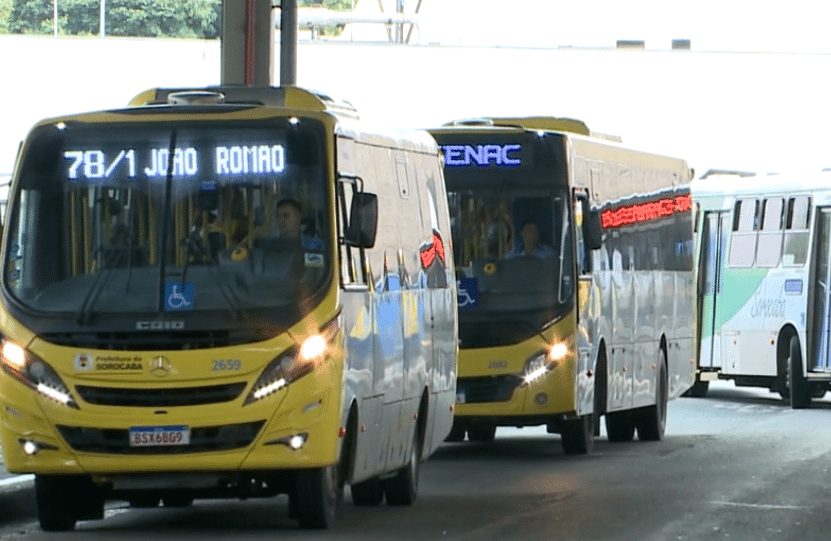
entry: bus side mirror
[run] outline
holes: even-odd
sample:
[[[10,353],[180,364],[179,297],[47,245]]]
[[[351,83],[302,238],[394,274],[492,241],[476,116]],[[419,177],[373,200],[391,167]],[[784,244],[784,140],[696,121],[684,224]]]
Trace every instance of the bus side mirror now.
[[[370,248],[374,246],[376,238],[378,218],[378,202],[376,194],[362,192],[354,194],[351,202],[350,217],[349,224],[344,236],[345,242],[349,245],[364,248]]]
[[[601,248],[602,244],[602,227],[600,217],[600,213],[596,210],[592,210],[587,213],[587,219],[583,222],[584,232],[584,239],[589,250],[595,250]]]

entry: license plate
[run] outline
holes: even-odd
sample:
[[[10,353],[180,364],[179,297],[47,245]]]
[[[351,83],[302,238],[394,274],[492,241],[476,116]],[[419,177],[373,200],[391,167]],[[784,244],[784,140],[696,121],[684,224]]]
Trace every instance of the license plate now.
[[[171,425],[167,426],[151,426],[131,427],[129,431],[130,447],[165,446],[190,445],[190,430],[188,426],[184,425]]]

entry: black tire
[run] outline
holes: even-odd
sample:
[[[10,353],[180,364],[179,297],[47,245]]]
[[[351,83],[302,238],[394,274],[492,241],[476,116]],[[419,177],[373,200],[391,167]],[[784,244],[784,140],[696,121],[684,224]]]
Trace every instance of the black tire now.
[[[607,406],[607,390],[608,386],[606,365],[605,350],[601,350],[595,366],[594,397],[593,396],[594,418],[594,437],[600,436],[600,427],[601,417],[605,415]]]
[[[190,506],[194,503],[194,498],[188,494],[169,494],[162,497],[162,502],[164,507],[181,508],[185,508]]]
[[[635,425],[632,413],[630,410],[616,412],[606,413],[605,418],[605,423],[607,435],[610,442],[627,442],[633,439],[635,431]]]
[[[79,496],[73,492],[73,477],[35,475],[35,488],[38,518],[41,529],[48,532],[59,532],[70,531],[74,529],[78,518],[77,510],[74,504]]]
[[[662,439],[665,433],[667,413],[668,392],[668,376],[666,364],[666,356],[662,349],[658,356],[658,362],[656,378],[655,396],[656,404],[638,410],[635,414],[635,422],[639,439],[643,441],[658,441]]]
[[[355,506],[377,506],[382,503],[384,496],[384,492],[382,484],[379,477],[374,477],[358,483],[353,483],[350,487],[353,503]]]
[[[487,424],[474,424],[467,429],[468,437],[469,441],[474,442],[489,442],[493,441],[495,437],[496,427],[495,425]]]
[[[417,425],[414,431],[413,442],[410,452],[410,456],[407,464],[396,472],[394,476],[383,481],[383,487],[388,505],[394,506],[411,505],[415,502],[417,496],[420,471],[421,453],[421,440],[418,427]]]
[[[141,494],[130,496],[129,501],[130,508],[154,508],[159,506],[160,502],[160,496]]]
[[[464,441],[466,433],[466,429],[462,426],[454,423],[452,427],[450,432],[445,439],[445,442],[460,442]]]
[[[790,339],[788,335],[780,336],[777,345],[777,375],[771,390],[777,392],[784,401],[790,403],[790,369],[789,365],[790,359]]]
[[[333,527],[343,498],[343,484],[339,477],[337,465],[305,470],[299,470],[296,475],[295,500],[293,504],[300,527],[306,529],[329,529]]]
[[[570,455],[589,454],[593,448],[595,418],[593,414],[580,416],[580,418],[567,420],[563,422],[561,432],[561,441],[565,454]]]
[[[708,391],[709,385],[709,381],[700,381],[696,376],[696,380],[692,387],[691,387],[682,395],[695,398],[702,398],[706,397]]]
[[[802,361],[800,346],[798,338],[794,336],[790,340],[788,364],[788,380],[790,391],[790,403],[792,409],[803,409],[810,406],[812,399],[812,393],[811,384],[805,377]]]

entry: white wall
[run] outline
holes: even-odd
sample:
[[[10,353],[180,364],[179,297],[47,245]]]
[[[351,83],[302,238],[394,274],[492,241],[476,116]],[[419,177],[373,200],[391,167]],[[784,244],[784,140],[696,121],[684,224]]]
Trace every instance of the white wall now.
[[[831,108],[828,103],[831,55],[705,53],[692,51],[618,51],[611,49],[492,48],[312,42],[300,42],[297,75],[299,85],[331,93],[351,101],[366,118],[405,127],[431,127],[455,118],[485,115],[556,115],[583,119],[593,130],[620,135],[628,145],[686,158],[699,174],[712,167],[762,171],[831,167]],[[156,86],[219,84],[219,42],[98,38],[80,39],[15,36],[0,36],[5,107],[0,134],[0,176],[10,172],[19,141],[36,120],[64,113],[124,106],[137,92]]]

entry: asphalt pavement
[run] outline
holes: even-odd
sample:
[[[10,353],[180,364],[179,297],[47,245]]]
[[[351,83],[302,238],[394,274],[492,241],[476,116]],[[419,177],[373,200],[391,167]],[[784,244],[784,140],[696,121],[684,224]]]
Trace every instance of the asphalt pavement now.
[[[6,470],[2,455],[0,452],[0,526],[14,525],[20,523],[29,522],[36,517],[36,508],[34,492],[34,476],[29,474],[25,475],[12,474]]]

